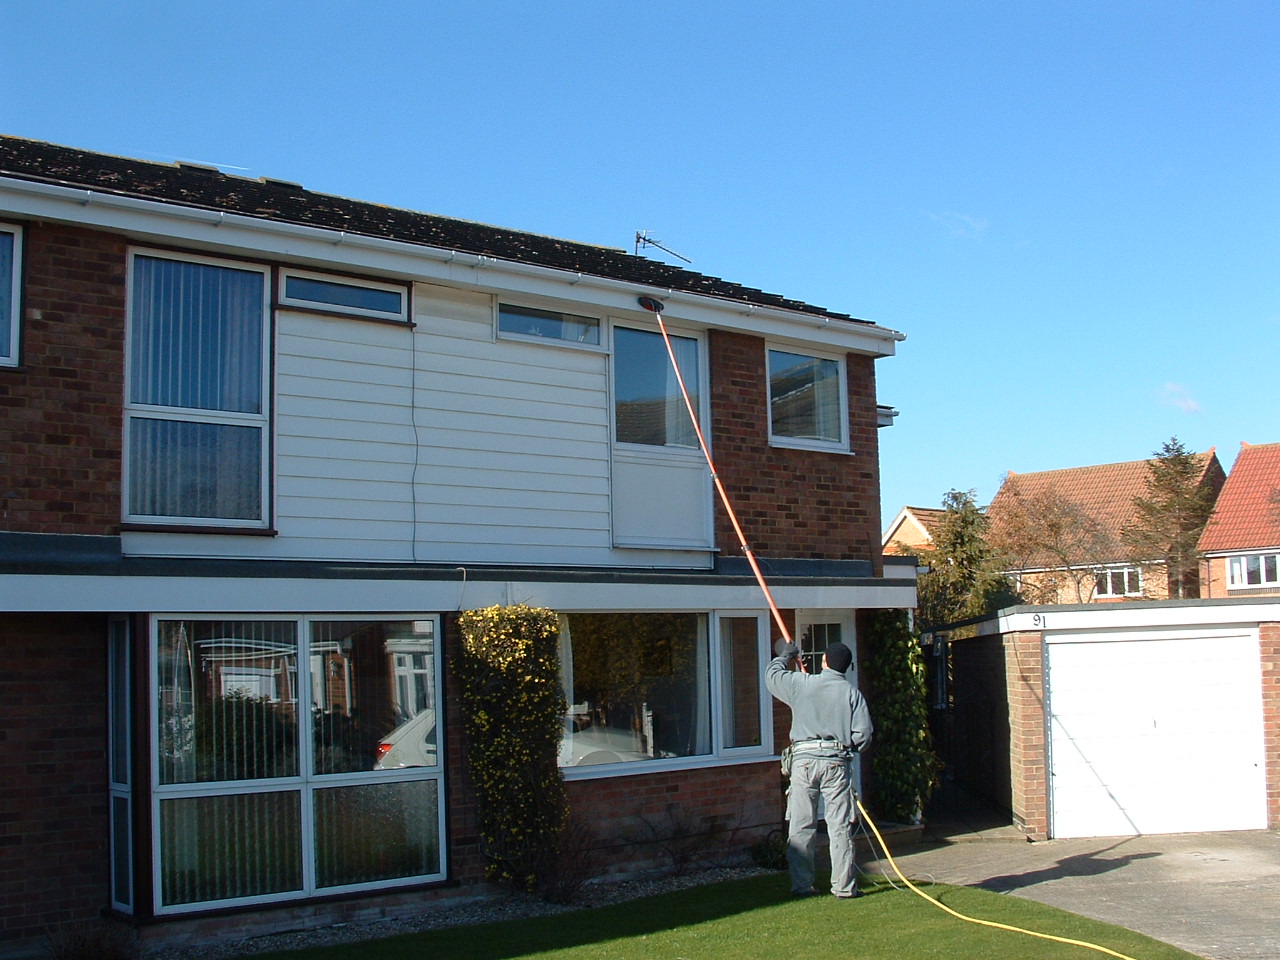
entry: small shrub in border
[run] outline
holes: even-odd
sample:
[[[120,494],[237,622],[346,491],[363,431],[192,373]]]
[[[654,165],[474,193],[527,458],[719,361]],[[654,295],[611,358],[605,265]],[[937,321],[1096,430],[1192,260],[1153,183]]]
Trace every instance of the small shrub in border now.
[[[548,865],[556,863],[558,842],[567,819],[567,800],[558,761],[566,704],[560,683],[558,647],[559,623],[554,611],[519,605],[466,611],[458,618],[463,648],[454,665],[462,691],[461,702],[471,775],[477,795],[480,842],[489,880],[531,893],[545,884]]]

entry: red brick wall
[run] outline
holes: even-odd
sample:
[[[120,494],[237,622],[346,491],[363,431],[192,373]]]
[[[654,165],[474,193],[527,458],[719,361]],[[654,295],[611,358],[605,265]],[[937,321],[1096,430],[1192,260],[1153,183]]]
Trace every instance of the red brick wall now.
[[[770,760],[755,763],[572,782],[567,784],[571,809],[599,833],[610,874],[673,867],[669,847],[690,841],[667,841],[673,833],[685,835],[716,831],[705,851],[711,858],[743,853],[754,841],[782,825],[783,783],[778,762]]]
[[[108,902],[108,812],[106,758],[106,623],[100,615],[39,615],[0,615],[0,639],[4,653],[4,668],[0,673],[0,905],[0,953],[5,942],[40,937],[48,927],[67,921],[94,917]]]
[[[484,877],[484,859],[480,851],[476,802],[473,784],[469,778],[464,729],[461,710],[461,688],[452,665],[461,652],[461,637],[458,627],[458,614],[444,615],[442,624],[444,664],[443,677],[445,716],[444,721],[447,809],[446,839],[448,851],[450,877],[464,884],[480,883]]]
[[[119,533],[125,312],[125,244],[121,238],[88,231],[35,224],[26,229],[21,367],[0,369],[0,507],[0,530],[15,532],[112,535]]]
[[[1009,715],[1010,772],[1014,823],[1033,841],[1048,838],[1048,807],[1044,699],[1043,642],[1040,632],[1021,632],[1004,635],[1005,664]]]
[[[851,455],[773,447],[768,443],[769,417],[764,340],[751,336],[713,330],[709,339],[712,403],[711,443],[718,470],[750,547],[761,557],[870,560],[880,569],[879,478],[874,367],[871,357],[848,355]],[[725,556],[741,555],[738,539],[722,506],[717,501],[716,543]]]
[[[1280,829],[1280,623],[1262,623],[1260,627],[1260,652],[1263,693],[1263,715],[1267,792],[1268,825],[1270,829]]]

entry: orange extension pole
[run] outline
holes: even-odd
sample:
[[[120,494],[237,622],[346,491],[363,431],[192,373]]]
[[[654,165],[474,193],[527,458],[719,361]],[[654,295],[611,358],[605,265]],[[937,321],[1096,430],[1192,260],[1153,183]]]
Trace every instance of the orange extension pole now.
[[[663,317],[661,303],[653,298],[641,297],[641,306],[655,314],[673,370],[702,453],[708,465],[715,488],[724,507],[743,552],[763,594],[782,637],[789,643],[794,643],[791,633],[784,621],[754,554],[744,534],[734,509],[718,473],[677,361],[673,347]],[[801,669],[805,669],[804,660],[799,658]]]

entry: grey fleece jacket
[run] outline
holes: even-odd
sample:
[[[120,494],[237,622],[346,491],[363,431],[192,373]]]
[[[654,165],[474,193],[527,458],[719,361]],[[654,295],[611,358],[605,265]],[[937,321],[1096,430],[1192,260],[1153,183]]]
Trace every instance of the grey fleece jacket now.
[[[856,686],[849,681],[846,675],[828,667],[816,675],[786,669],[788,660],[777,656],[766,666],[766,686],[775,697],[791,707],[792,719],[790,734],[792,742],[820,739],[834,739],[861,753],[869,744],[874,729],[865,700]]]

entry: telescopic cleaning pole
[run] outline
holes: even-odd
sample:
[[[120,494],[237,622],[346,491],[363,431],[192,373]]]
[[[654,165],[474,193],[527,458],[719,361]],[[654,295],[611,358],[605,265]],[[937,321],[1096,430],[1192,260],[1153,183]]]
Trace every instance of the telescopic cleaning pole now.
[[[768,604],[770,611],[783,639],[790,644],[794,643],[791,632],[784,620],[760,568],[755,555],[744,534],[734,509],[719,475],[700,424],[700,419],[694,407],[677,360],[663,316],[663,304],[654,298],[643,296],[638,298],[638,303],[646,310],[655,314],[679,388],[702,453],[707,463],[715,488],[724,507],[744,555]],[[799,661],[802,670],[805,669],[802,657]]]

